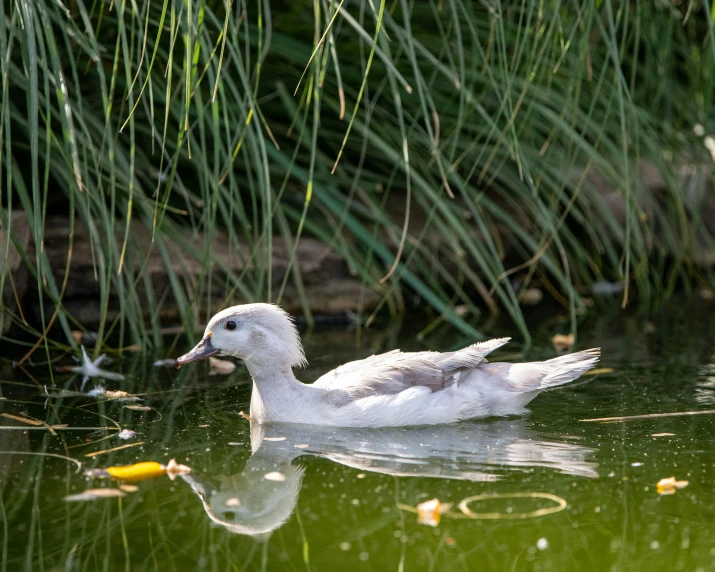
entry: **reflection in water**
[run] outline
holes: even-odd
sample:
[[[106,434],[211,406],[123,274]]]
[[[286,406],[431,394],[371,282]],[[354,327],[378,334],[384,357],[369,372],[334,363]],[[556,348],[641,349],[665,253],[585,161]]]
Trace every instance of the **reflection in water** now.
[[[343,429],[283,424],[267,425],[251,424],[251,442],[252,454],[241,473],[226,477],[197,472],[182,477],[199,496],[209,517],[233,533],[262,536],[269,533],[286,522],[296,505],[304,471],[302,466],[292,464],[297,457],[307,454],[327,458],[340,464],[363,470],[399,476],[435,477],[482,482],[498,480],[506,471],[542,467],[549,468],[561,473],[587,477],[597,477],[596,464],[588,460],[595,450],[540,435],[527,427],[523,420],[502,420],[488,423],[462,423],[457,425],[382,429]]]
[[[695,401],[700,404],[711,405],[715,403],[715,363],[702,365],[699,372],[702,379],[697,380],[695,387]]]

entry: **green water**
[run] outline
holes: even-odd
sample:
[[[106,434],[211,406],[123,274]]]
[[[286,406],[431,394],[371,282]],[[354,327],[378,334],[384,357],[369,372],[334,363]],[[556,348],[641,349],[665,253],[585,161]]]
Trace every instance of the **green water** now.
[[[691,312],[676,310],[655,318],[588,318],[580,329],[579,349],[601,345],[606,373],[538,397],[525,417],[468,422],[452,426],[393,430],[338,430],[290,426],[251,427],[238,413],[249,408],[250,388],[246,371],[239,367],[231,376],[207,377],[205,367],[187,367],[178,372],[127,359],[110,367],[127,375],[125,383],[107,382],[106,387],[140,395],[148,411],[127,409],[124,402],[90,399],[67,393],[49,398],[39,386],[49,381],[42,367],[28,369],[36,381],[16,370],[3,372],[1,411],[85,429],[29,429],[5,416],[0,424],[24,429],[0,429],[0,458],[2,570],[551,570],[710,570],[715,569],[714,416],[705,414],[607,423],[579,421],[588,418],[715,409],[715,328],[710,305]],[[311,367],[299,377],[309,381],[344,361],[394,347],[418,349],[413,327],[400,332],[367,332],[358,351],[353,333],[337,331],[316,332],[305,339]],[[63,496],[114,483],[84,478],[83,469],[151,460],[165,462],[173,458],[192,467],[191,475],[171,481],[166,476],[138,483],[139,490],[122,497],[70,503]],[[517,342],[496,357],[537,360],[553,357],[548,338],[567,326],[553,321],[534,326],[535,345],[522,357]],[[456,504],[436,527],[418,523],[416,514],[403,509],[433,498]],[[559,505],[543,498],[509,497],[515,493],[549,493],[566,501],[566,509],[534,518],[507,518]],[[497,520],[460,518],[459,501],[474,495],[503,495],[467,505],[470,511],[500,515]],[[656,481],[673,475],[690,483],[670,497],[656,494]],[[468,343],[444,333],[428,347],[444,350]],[[58,388],[77,392],[81,380],[67,373],[57,373]],[[136,431],[136,438],[123,441],[113,432],[95,433],[94,428],[118,426]],[[145,444],[90,457],[86,454],[140,441]],[[65,455],[82,462],[82,471],[63,458],[31,455],[27,452]]]

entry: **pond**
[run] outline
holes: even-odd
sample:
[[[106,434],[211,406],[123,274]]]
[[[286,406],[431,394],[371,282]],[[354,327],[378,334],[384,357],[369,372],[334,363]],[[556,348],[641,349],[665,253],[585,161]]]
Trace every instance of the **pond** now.
[[[250,379],[242,366],[230,375],[208,376],[205,363],[178,371],[129,357],[105,367],[124,374],[125,382],[106,381],[106,388],[135,394],[141,401],[80,395],[81,376],[56,371],[54,389],[43,367],[3,370],[0,406],[0,485],[2,489],[2,570],[525,570],[712,570],[715,566],[715,497],[714,444],[715,364],[713,306],[674,308],[646,318],[630,315],[588,317],[579,329],[578,349],[601,346],[603,371],[537,397],[526,416],[466,422],[449,426],[375,430],[340,430],[306,426],[253,426],[239,414],[249,409]],[[345,361],[396,347],[418,349],[414,328],[363,331],[359,349],[353,332],[334,329],[304,336],[310,367],[297,376],[307,382]],[[165,476],[140,481],[114,498],[69,502],[64,498],[92,488],[119,489],[116,481],[85,478],[86,469],[172,459],[191,467],[192,472],[172,480]],[[534,344],[524,356],[517,341],[502,349],[493,359],[538,360],[555,356],[549,338],[567,324],[552,320],[533,324]],[[434,525],[419,523],[414,506],[437,498],[448,511]],[[448,331],[430,336],[430,349],[453,349],[469,342]],[[671,475],[688,484],[668,495],[659,494],[655,483]],[[583,421],[598,418],[695,411],[701,414],[643,417],[617,421]],[[119,439],[119,428],[135,431],[135,437]],[[28,417],[44,424],[33,426],[14,417]]]

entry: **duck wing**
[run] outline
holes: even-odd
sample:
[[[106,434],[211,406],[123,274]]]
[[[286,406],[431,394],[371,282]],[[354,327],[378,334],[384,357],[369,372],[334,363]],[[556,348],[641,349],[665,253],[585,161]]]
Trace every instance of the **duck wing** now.
[[[432,391],[438,391],[457,383],[463,372],[469,371],[487,361],[485,356],[508,342],[511,338],[500,338],[474,344],[454,352],[412,352],[406,353],[396,350],[347,363],[327,373],[314,382],[314,386],[329,390],[328,399],[333,405],[340,406],[366,397],[396,394],[415,386],[427,387]]]

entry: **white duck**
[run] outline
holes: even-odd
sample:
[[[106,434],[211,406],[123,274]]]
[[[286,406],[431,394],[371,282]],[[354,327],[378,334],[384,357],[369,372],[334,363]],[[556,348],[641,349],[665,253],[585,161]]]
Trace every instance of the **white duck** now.
[[[474,344],[458,351],[442,353],[429,351],[405,353],[397,350],[347,363],[324,375],[312,384],[303,384],[294,377],[292,368],[307,364],[297,329],[288,314],[275,305],[258,303],[234,306],[217,313],[207,325],[203,339],[189,352],[176,360],[177,367],[214,355],[231,355],[244,361],[254,381],[250,409],[250,418],[260,423],[283,422],[350,427],[377,427],[444,424],[472,418],[518,414],[542,390],[572,381],[594,366],[600,355],[600,349],[592,349],[558,357],[547,361],[516,364],[487,362],[486,355],[508,342],[510,338],[500,338]]]

